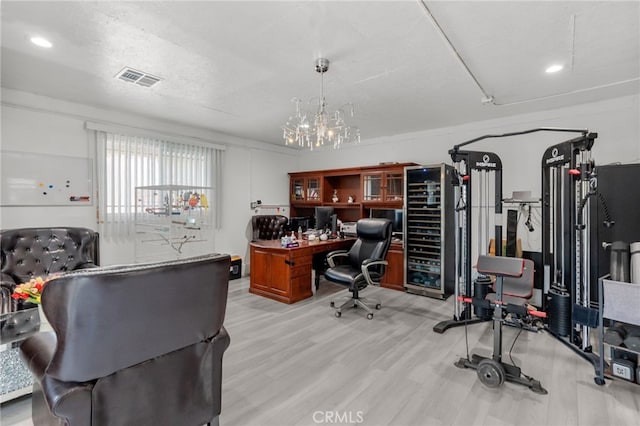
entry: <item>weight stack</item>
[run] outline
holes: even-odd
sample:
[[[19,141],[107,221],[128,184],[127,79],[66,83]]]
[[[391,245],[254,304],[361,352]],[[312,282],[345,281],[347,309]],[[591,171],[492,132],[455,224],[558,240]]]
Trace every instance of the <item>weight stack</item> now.
[[[561,290],[553,289],[549,291],[548,301],[548,319],[549,329],[555,334],[562,337],[568,336],[571,328],[571,299],[569,293]]]
[[[488,276],[479,276],[474,282],[473,292],[474,298],[480,299],[484,299],[489,292],[492,284],[491,278]],[[474,305],[473,310],[475,316],[481,319],[490,319],[493,315],[493,309],[489,308],[485,308]]]

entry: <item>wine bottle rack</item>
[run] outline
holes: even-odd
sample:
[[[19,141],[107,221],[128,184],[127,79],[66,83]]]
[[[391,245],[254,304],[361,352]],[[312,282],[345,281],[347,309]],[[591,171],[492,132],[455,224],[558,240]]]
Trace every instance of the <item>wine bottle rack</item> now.
[[[453,292],[454,270],[453,188],[447,177],[452,167],[444,164],[430,166],[405,167],[405,219],[404,224],[405,246],[405,287],[408,292],[444,299]]]

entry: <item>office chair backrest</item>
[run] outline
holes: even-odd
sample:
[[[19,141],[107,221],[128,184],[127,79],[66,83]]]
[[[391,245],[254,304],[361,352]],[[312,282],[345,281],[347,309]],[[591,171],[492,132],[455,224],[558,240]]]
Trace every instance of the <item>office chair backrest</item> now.
[[[353,267],[359,268],[365,259],[385,260],[390,246],[392,234],[392,221],[388,219],[376,218],[364,218],[357,221],[356,230],[358,239],[354,244],[349,251],[349,261]],[[375,272],[381,275],[384,273],[384,266],[381,265],[375,268]]]

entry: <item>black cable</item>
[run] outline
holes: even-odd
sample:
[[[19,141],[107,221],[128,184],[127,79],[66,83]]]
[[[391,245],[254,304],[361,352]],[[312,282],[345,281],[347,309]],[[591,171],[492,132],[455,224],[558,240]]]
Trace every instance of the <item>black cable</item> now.
[[[528,205],[528,209],[527,220],[525,221],[525,225],[529,231],[529,232],[533,232],[535,230],[531,222],[532,212],[532,208],[531,204]]]
[[[608,228],[612,227],[615,223],[612,219],[605,199],[602,193],[598,192],[598,198],[602,204],[604,216],[605,216],[605,221],[603,222],[604,226]]]
[[[601,193],[594,189],[592,189],[581,199],[578,210],[578,220],[577,227],[581,228],[583,225],[581,221],[583,211],[587,201],[589,197],[596,195],[598,196],[598,200],[602,203],[605,220],[603,221],[603,225],[608,228],[612,227],[616,223],[612,219],[609,212],[608,207],[604,198]]]
[[[471,362],[469,352],[468,336],[467,325],[467,321],[463,319],[464,323],[465,336],[466,352],[466,357],[469,362]]]
[[[463,202],[462,197],[460,197],[457,202],[455,209],[456,213],[458,211],[462,211],[466,209],[466,204],[467,203]]]
[[[578,210],[578,216],[581,217],[583,211],[587,201],[590,196],[596,195],[596,191],[594,190],[590,190],[582,199],[580,202]]]
[[[454,209],[456,212],[465,210],[466,208],[466,203],[463,199],[462,195],[460,195],[456,203],[455,209]],[[456,174],[455,178],[458,180],[453,184],[460,187],[460,194],[462,194],[462,187],[463,185],[462,178],[460,178],[460,174],[455,169],[454,171]]]
[[[520,327],[518,332],[513,341],[508,353],[511,363],[514,367],[519,368],[514,361],[512,357],[512,351],[514,347],[517,340],[522,332],[523,328],[524,328],[522,324],[520,324]],[[520,374],[528,380],[534,380],[529,376],[520,370]]]
[[[517,367],[512,357],[512,351],[516,342],[520,335],[523,329],[522,323],[521,325],[520,323],[520,327],[518,332],[516,336],[513,341],[508,354],[511,361],[511,364],[515,367]]]

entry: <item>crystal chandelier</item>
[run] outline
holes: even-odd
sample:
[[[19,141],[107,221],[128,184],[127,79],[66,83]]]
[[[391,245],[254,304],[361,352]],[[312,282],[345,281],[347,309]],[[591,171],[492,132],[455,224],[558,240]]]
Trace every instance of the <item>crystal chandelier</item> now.
[[[338,148],[345,143],[360,143],[360,133],[359,128],[345,124],[345,108],[349,113],[350,117],[353,117],[353,105],[349,103],[332,112],[327,111],[327,105],[323,90],[323,77],[329,67],[329,60],[320,57],[316,62],[315,69],[321,76],[321,92],[318,102],[317,113],[307,113],[301,106],[302,100],[298,98],[291,99],[296,105],[295,115],[291,116],[283,127],[283,137],[287,145],[297,144],[301,147],[307,146],[312,150],[326,145],[332,144],[334,148]],[[308,104],[312,104],[311,99]]]

